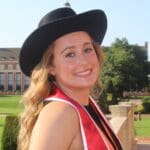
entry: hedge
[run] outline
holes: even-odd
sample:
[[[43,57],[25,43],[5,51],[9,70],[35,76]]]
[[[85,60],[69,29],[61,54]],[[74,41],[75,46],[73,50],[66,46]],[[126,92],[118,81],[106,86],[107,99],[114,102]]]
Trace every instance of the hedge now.
[[[143,109],[144,113],[150,113],[150,98],[144,98],[143,101],[142,106],[143,104],[144,111]]]
[[[2,150],[16,150],[17,148],[17,139],[19,128],[19,121],[17,116],[6,116],[6,119],[4,128],[2,136]]]

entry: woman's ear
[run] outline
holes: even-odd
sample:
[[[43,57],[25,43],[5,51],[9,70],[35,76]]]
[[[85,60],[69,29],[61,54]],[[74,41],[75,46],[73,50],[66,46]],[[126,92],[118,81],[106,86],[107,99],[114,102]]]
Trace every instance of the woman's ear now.
[[[50,66],[48,69],[49,74],[53,75],[54,77],[55,75],[55,70],[54,66]]]

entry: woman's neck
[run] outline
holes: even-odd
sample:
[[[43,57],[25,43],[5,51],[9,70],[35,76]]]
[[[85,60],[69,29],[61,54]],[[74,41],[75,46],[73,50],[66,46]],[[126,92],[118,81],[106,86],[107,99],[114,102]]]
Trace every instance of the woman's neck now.
[[[70,88],[69,86],[69,88],[61,86],[57,84],[56,84],[58,88],[59,88],[69,97],[76,101],[82,105],[88,105],[89,103],[89,97],[90,89],[86,88]]]

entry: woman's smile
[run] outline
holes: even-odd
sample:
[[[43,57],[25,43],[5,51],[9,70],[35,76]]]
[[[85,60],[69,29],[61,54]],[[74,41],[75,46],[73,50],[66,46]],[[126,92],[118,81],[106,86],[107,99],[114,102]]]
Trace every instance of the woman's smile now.
[[[87,77],[91,75],[92,71],[92,69],[86,69],[81,71],[80,71],[76,73],[75,74],[80,77]]]

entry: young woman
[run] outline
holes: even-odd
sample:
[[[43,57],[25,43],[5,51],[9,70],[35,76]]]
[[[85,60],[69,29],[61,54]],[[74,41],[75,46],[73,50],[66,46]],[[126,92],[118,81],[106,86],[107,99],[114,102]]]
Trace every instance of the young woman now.
[[[99,80],[99,75],[103,61],[103,53],[99,46],[101,43],[106,32],[107,24],[105,13],[101,10],[93,10],[80,14],[76,14],[71,8],[63,7],[52,11],[44,16],[41,20],[37,29],[27,38],[22,47],[20,53],[20,66],[24,74],[30,76],[31,82],[28,89],[23,96],[23,100],[25,107],[25,109],[21,116],[20,123],[21,127],[18,140],[18,149],[21,150],[78,150],[111,150],[122,149],[118,139],[111,129],[107,120],[90,95],[92,88]]]

